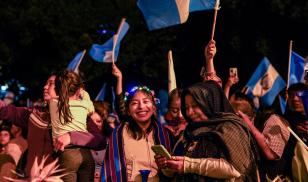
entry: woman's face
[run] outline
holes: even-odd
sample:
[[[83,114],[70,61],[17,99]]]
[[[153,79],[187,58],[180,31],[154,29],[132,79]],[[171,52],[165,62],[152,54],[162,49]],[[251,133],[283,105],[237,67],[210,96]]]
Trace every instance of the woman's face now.
[[[131,100],[128,105],[128,109],[129,115],[139,124],[144,123],[142,124],[147,123],[151,121],[151,117],[154,113],[156,110],[156,108],[150,97],[145,94],[145,93],[138,91],[137,91]]]
[[[289,91],[288,94],[288,105],[290,109],[290,110],[304,114],[305,114],[305,112],[302,100],[301,101],[300,94],[301,94],[300,91]]]
[[[55,81],[56,75],[55,77],[54,75],[50,77],[47,81],[44,87],[44,99],[45,101],[49,101],[51,98],[55,98],[56,97],[55,86]]]
[[[182,117],[181,110],[180,111],[181,107],[181,101],[179,97],[176,97],[176,98],[172,100],[168,109],[168,111],[172,116],[174,118]]]
[[[189,94],[185,96],[185,102],[186,114],[188,118],[194,122],[208,121],[208,118],[203,112],[192,96]]]
[[[10,140],[10,133],[8,131],[4,130],[3,129],[0,133],[0,144],[2,145],[6,145]]]

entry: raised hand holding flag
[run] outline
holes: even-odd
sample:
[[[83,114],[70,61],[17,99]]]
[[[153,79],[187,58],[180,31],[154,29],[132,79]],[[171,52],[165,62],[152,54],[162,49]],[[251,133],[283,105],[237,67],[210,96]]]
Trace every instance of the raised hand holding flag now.
[[[95,61],[99,62],[110,63],[114,63],[117,59],[119,53],[120,45],[121,40],[123,39],[127,32],[129,28],[128,22],[127,24],[124,17],[123,19],[122,19],[117,32],[114,36],[109,39],[102,45],[97,44],[93,44],[89,52],[89,54]]]

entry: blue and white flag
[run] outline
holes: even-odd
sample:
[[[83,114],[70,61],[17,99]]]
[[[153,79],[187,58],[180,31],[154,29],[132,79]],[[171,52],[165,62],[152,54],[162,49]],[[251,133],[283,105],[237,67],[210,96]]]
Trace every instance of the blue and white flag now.
[[[78,69],[81,62],[85,54],[86,50],[83,50],[76,54],[72,61],[70,62],[67,68],[69,70],[71,70],[77,73],[78,73]]]
[[[100,91],[97,96],[96,95],[95,101],[104,101],[106,92],[106,83],[104,83]]]
[[[283,97],[279,95],[279,101],[282,114],[284,114],[286,109],[286,101]]]
[[[214,0],[190,0],[189,12],[193,12],[198,11],[207,10],[214,9],[216,1]],[[219,2],[218,3],[219,5]]]
[[[113,54],[114,56],[114,61],[116,61],[118,57],[120,48],[120,43],[126,34],[129,28],[129,24],[124,20],[126,19],[122,19],[121,23],[116,34],[105,42],[105,43],[101,45],[97,44],[93,44],[89,52],[89,54],[95,61],[99,62],[112,63],[113,61]],[[115,42],[115,46],[114,44]]]
[[[257,68],[248,82],[246,86],[248,88],[247,93],[247,95],[253,98],[256,97],[260,99],[260,103],[264,105],[265,106],[271,106],[275,98],[279,93],[286,85],[285,81],[283,79],[269,61],[265,56]]]
[[[138,0],[137,4],[143,15],[146,21],[148,27],[150,31],[153,30],[163,28],[174,25],[185,23],[187,20],[190,12],[210,9],[214,9],[215,4],[215,0]]]
[[[288,87],[292,85],[293,84],[303,82],[301,83],[305,83],[305,70],[308,70],[308,64],[307,64],[305,59],[296,53],[292,51],[291,53],[290,68],[290,73],[288,76]]]

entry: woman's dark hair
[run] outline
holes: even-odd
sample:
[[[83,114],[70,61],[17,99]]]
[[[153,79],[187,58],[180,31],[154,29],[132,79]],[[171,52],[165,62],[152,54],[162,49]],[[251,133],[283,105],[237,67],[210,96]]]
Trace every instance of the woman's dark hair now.
[[[170,105],[173,100],[177,98],[180,99],[181,99],[182,89],[176,88],[174,89],[169,93],[168,104],[168,108],[170,108]]]
[[[103,120],[107,119],[108,116],[111,111],[111,107],[109,103],[104,101],[94,101],[93,104],[95,109],[95,113],[96,112],[101,116]]]
[[[191,120],[186,114],[186,109],[185,98],[187,95],[191,95],[204,114],[210,119],[215,116],[220,114],[222,112],[231,113],[235,113],[233,109],[225,95],[225,94],[220,86],[217,82],[210,80],[211,81],[207,81],[194,84],[191,86],[187,88],[183,89],[183,91],[181,95],[181,111],[185,119],[189,122],[191,122]]]
[[[3,123],[0,125],[0,132],[3,131],[7,131],[8,132],[10,136],[10,140],[14,138],[14,137],[11,132],[11,124]]]
[[[296,91],[294,92],[308,90],[308,85],[307,85],[303,83],[298,83],[291,85],[288,89],[288,91]]]
[[[146,95],[152,102],[154,107],[156,107],[155,102],[154,94],[148,87],[144,86],[136,86],[128,92],[125,93],[125,102],[126,112],[130,111],[129,110],[129,105],[132,100],[132,99],[136,94],[136,93],[140,92]],[[137,140],[141,139],[145,134],[133,118],[128,114],[128,123],[129,123],[128,127],[129,129],[132,133],[132,137]],[[153,122],[157,122],[157,119],[155,114],[154,113],[151,117],[151,126],[155,123]],[[149,133],[152,129],[152,127],[149,127],[146,132],[147,133]]]
[[[254,117],[256,113],[256,109],[253,102],[251,98],[250,98],[245,94],[240,91],[235,91],[232,96],[235,102],[230,103],[235,110],[240,110],[246,114],[251,118],[255,118]],[[241,101],[246,101],[248,104],[248,106],[242,103]]]
[[[64,124],[71,122],[72,118],[71,111],[70,113],[69,106],[69,97],[73,96],[78,90],[79,89],[84,87],[84,85],[79,75],[76,73],[72,71],[68,70],[64,70],[64,71],[59,72],[56,74],[55,85],[55,89],[56,93],[59,97],[58,106],[60,122]],[[61,121],[62,116],[63,117],[63,121]]]

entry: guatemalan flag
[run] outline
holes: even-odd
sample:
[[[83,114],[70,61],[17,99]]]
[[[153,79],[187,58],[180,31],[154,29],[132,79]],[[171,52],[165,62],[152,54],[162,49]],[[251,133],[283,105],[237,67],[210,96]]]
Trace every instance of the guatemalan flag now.
[[[305,83],[305,70],[308,70],[308,64],[307,64],[305,59],[296,53],[292,51],[291,54],[290,67],[288,87],[292,85],[293,84],[298,83],[300,82]]]
[[[104,83],[100,91],[97,96],[96,95],[95,101],[104,101],[106,93],[106,83]]]
[[[247,89],[247,95],[253,98],[257,97],[261,103],[265,106],[271,106],[275,98],[278,94],[286,85],[285,81],[282,78],[279,74],[266,57],[261,61],[261,62],[246,85]]]
[[[137,4],[141,11],[146,21],[148,27],[150,31],[153,30],[162,28],[174,25],[185,23],[187,20],[190,12],[205,10],[214,9],[215,5],[215,0],[138,0]]]
[[[69,64],[67,68],[67,70],[71,70],[75,72],[76,73],[78,73],[78,69],[81,62],[85,54],[86,50],[85,50],[78,52],[73,59]]]
[[[93,44],[89,52],[89,54],[95,61],[99,62],[112,63],[112,57],[114,53],[114,61],[116,61],[119,53],[120,45],[121,40],[123,39],[129,28],[129,24],[124,20],[126,19],[122,19],[121,23],[116,34],[105,42],[105,43],[101,45],[97,44]]]

